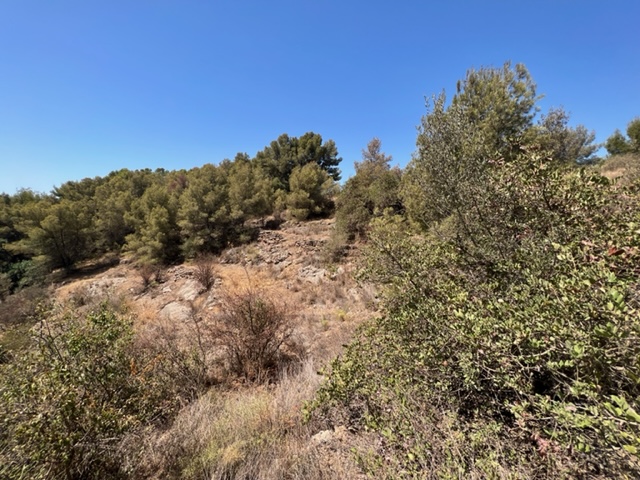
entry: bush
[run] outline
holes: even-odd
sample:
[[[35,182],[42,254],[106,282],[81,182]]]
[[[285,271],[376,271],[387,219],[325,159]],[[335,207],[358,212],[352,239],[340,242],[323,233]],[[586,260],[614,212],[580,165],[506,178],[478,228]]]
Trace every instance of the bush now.
[[[140,265],[138,270],[140,277],[142,281],[142,290],[145,291],[155,284],[162,283],[164,280],[162,268],[161,266],[148,263],[144,263]]]
[[[214,261],[212,257],[208,256],[199,256],[196,260],[195,268],[194,273],[196,280],[208,291],[214,286],[216,278],[215,274]]]
[[[133,351],[131,323],[103,305],[83,318],[68,311],[47,310],[40,312],[40,321],[35,334],[36,349],[24,353],[12,363],[1,366],[0,389],[0,478],[72,479],[77,478],[123,478],[128,473],[121,470],[122,459],[117,445],[124,434],[146,423],[159,420],[172,414],[179,399],[170,393],[170,386],[157,381],[153,374],[162,358],[145,356],[143,352]]]
[[[291,316],[286,306],[275,301],[265,295],[251,290],[238,293],[227,293],[223,299],[220,312],[215,319],[213,336],[224,349],[230,372],[251,381],[265,381],[277,374],[279,368],[287,359],[284,349],[288,346],[293,346],[292,340],[293,328]]]
[[[633,478],[640,474],[640,410],[638,380],[640,376],[640,317],[638,313],[640,183],[612,189],[607,180],[582,170],[570,172],[530,151],[507,162],[499,162],[487,174],[487,190],[495,193],[491,202],[476,204],[417,232],[406,222],[395,218],[377,222],[366,256],[365,277],[388,284],[385,316],[369,323],[333,367],[332,375],[317,397],[315,415],[379,432],[380,446],[376,455],[363,456],[363,461],[375,475],[391,478],[458,477],[556,478],[560,477]]]
[[[145,358],[152,358],[157,360],[154,366],[153,377],[154,382],[161,385],[161,389],[170,391],[175,398],[190,401],[194,399],[214,383],[212,370],[213,359],[211,354],[213,339],[207,324],[196,312],[192,312],[191,317],[179,325],[166,320],[160,320],[153,322],[137,333],[133,347],[135,352]]]

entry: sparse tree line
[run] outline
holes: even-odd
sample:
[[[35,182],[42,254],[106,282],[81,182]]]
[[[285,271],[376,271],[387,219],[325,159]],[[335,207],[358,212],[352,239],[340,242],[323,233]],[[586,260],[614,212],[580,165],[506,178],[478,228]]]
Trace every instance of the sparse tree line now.
[[[283,134],[252,158],[245,154],[238,154],[233,161],[225,160],[218,165],[209,164],[187,171],[143,170],[131,171],[126,169],[115,171],[104,177],[68,182],[56,188],[49,195],[23,190],[14,195],[3,195],[0,199],[0,289],[3,294],[39,280],[49,270],[59,268],[70,270],[83,260],[111,252],[132,252],[141,262],[170,263],[202,254],[217,253],[228,246],[249,241],[255,232],[245,224],[247,220],[288,211],[292,217],[299,219],[326,214],[332,210],[336,183],[340,178],[338,151],[333,141],[323,141],[320,135],[309,132],[298,138]]]

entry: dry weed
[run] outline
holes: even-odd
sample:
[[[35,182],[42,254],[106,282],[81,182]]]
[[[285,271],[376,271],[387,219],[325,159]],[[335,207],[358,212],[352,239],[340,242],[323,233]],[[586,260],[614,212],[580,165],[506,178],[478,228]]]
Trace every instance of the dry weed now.
[[[218,344],[225,350],[229,372],[247,380],[261,382],[272,378],[287,361],[283,349],[289,346],[295,351],[292,341],[293,329],[292,316],[287,306],[258,291],[249,289],[236,293],[227,292],[222,298],[220,311],[214,320],[212,334]]]
[[[140,473],[162,472],[159,477],[218,480],[229,479],[263,480],[292,479],[324,480],[340,478],[355,478],[357,472],[350,458],[348,445],[340,452],[324,450],[311,440],[313,429],[302,422],[302,407],[315,393],[321,380],[312,361],[308,360],[295,372],[283,371],[277,384],[267,388],[261,387],[223,393],[212,390],[184,409],[178,416],[169,430],[148,438]]]
[[[213,257],[209,256],[201,256],[196,259],[194,275],[197,281],[201,283],[204,288],[208,291],[214,286],[216,278],[215,271],[215,263]]]

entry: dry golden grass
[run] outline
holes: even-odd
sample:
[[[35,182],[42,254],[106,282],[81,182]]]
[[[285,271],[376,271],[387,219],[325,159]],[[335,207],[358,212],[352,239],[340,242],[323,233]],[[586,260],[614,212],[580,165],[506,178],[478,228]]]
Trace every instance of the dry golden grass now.
[[[312,440],[313,428],[301,422],[302,406],[314,394],[321,380],[312,362],[308,361],[296,372],[283,372],[279,381],[275,386],[220,392],[213,390],[201,397],[182,411],[170,428],[158,435],[149,435],[138,473],[151,478],[221,479],[300,479],[319,480],[357,478],[360,473],[348,454],[349,446],[346,435],[335,442],[344,442],[344,451],[338,452],[335,445],[330,449]],[[152,472],[163,472],[154,478]]]
[[[601,174],[611,180],[615,180],[619,184],[623,185],[629,183],[640,177],[640,156],[635,154],[625,154],[614,156],[606,160],[599,168]]]

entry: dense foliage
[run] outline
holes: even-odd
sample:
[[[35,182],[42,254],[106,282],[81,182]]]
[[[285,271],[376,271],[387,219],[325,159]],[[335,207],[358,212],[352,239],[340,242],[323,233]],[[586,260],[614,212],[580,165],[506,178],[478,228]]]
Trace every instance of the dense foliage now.
[[[39,312],[40,320],[34,332],[36,349],[25,352],[2,367],[0,378],[0,477],[5,478],[65,478],[125,478],[118,449],[120,440],[125,433],[171,414],[179,404],[180,395],[176,388],[179,384],[162,375],[165,360],[134,349],[131,321],[103,304],[85,317],[66,311],[57,313],[49,309]]]
[[[309,132],[299,138],[282,135],[252,159],[247,154],[238,154],[233,161],[226,160],[217,165],[208,164],[188,171],[143,170],[131,171],[125,169],[111,173],[105,177],[66,182],[47,196],[24,190],[12,196],[3,194],[0,203],[0,298],[24,285],[37,281],[48,271],[59,268],[71,270],[84,260],[97,257],[107,252],[129,251],[142,261],[150,263],[169,263],[207,253],[217,253],[228,246],[250,240],[254,232],[245,223],[250,219],[289,210],[291,216],[301,219],[328,213],[333,205],[331,198],[335,192],[335,182],[340,179],[338,166],[340,160],[334,141],[323,142],[321,135]]]
[[[362,272],[363,278],[386,285],[386,307],[382,317],[369,322],[333,368],[315,403],[314,415],[330,422],[349,422],[352,428],[374,430],[382,441],[376,454],[361,454],[364,467],[386,478],[445,478],[638,477],[640,466],[637,455],[640,444],[640,324],[639,265],[640,255],[640,183],[619,187],[592,171],[576,167],[561,153],[571,151],[575,163],[585,158],[575,146],[576,130],[550,140],[542,125],[532,125],[535,94],[528,73],[519,66],[512,72],[507,68],[470,73],[453,102],[447,106],[443,95],[436,98],[419,131],[417,153],[403,175],[402,193],[407,215],[383,216],[372,223]],[[494,115],[482,107],[493,101],[504,102],[505,115]]]

